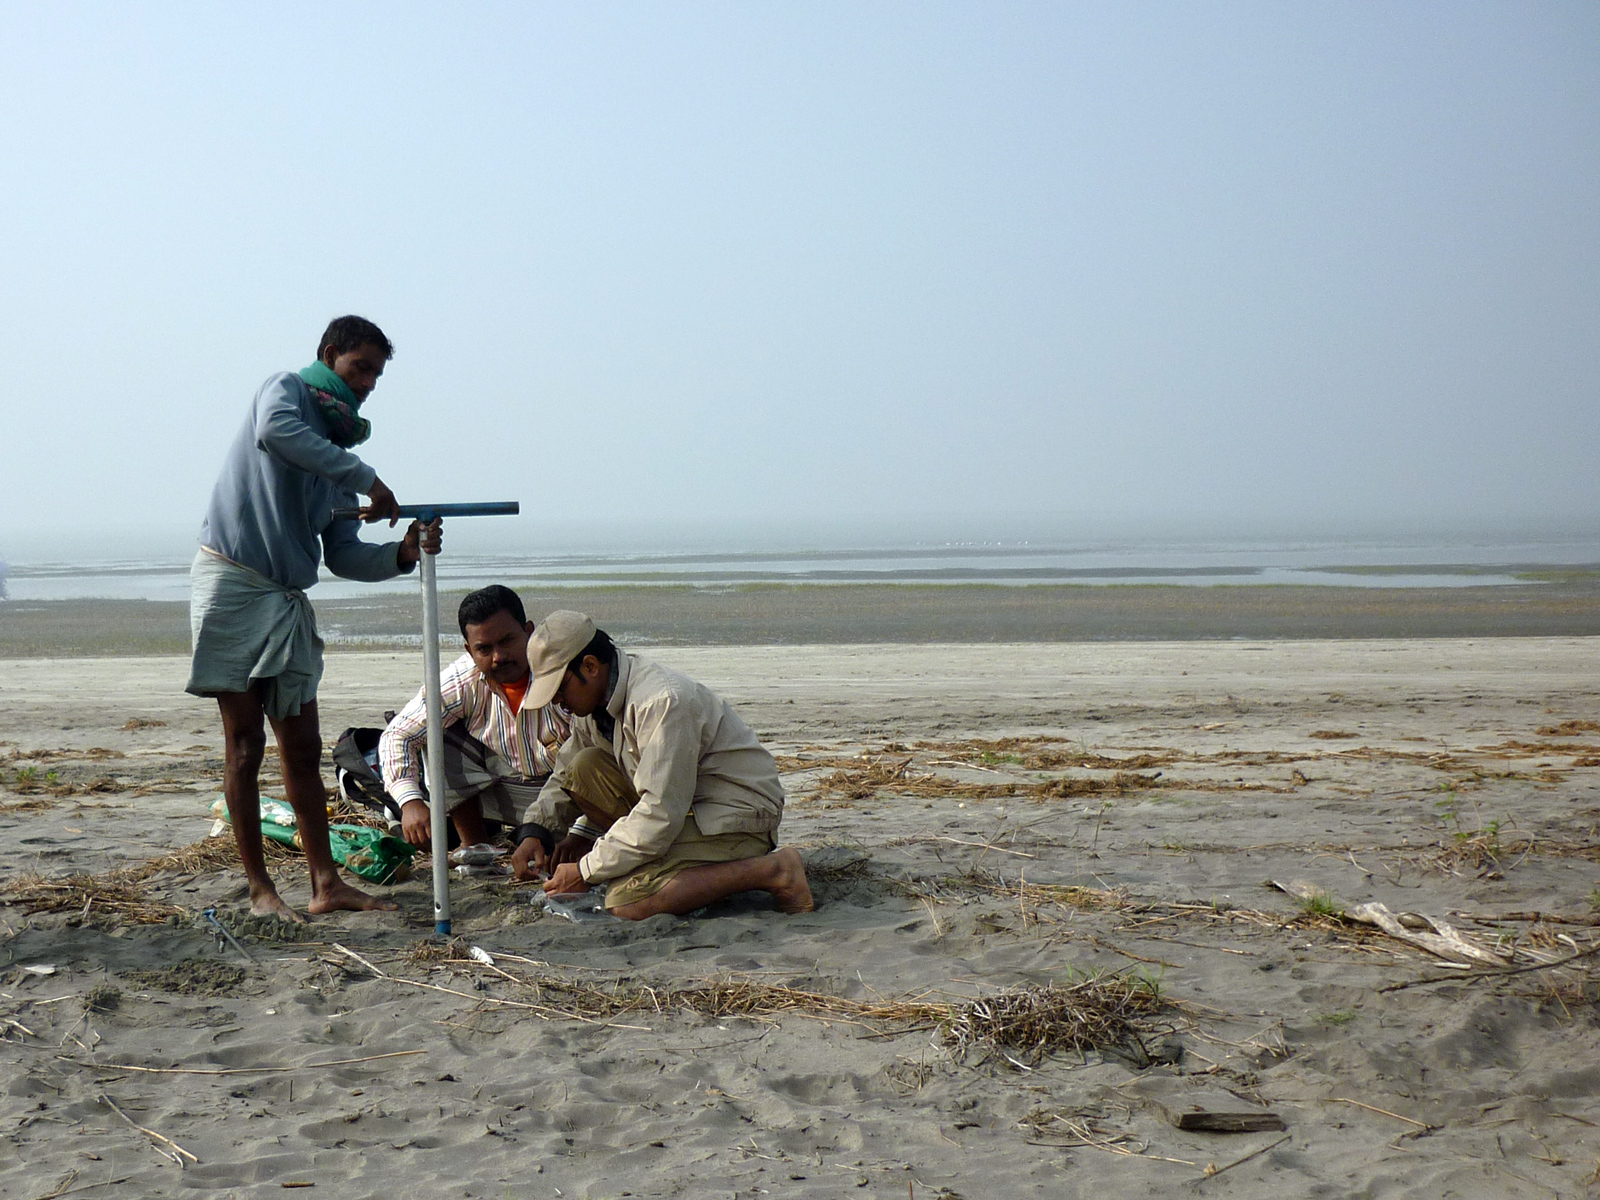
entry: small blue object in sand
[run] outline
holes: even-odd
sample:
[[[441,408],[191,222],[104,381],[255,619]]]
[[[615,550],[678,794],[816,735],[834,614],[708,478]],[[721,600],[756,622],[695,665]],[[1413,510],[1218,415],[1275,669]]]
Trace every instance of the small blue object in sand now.
[[[257,960],[249,952],[217,918],[215,907],[207,907],[203,913],[203,917],[215,933],[219,952],[223,950],[230,945],[249,961],[253,963]]]

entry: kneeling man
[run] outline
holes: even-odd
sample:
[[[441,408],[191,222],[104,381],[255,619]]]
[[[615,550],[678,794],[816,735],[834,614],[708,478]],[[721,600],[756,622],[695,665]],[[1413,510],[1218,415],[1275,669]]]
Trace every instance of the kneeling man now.
[[[444,731],[443,780],[447,810],[463,845],[487,842],[503,827],[515,828],[520,813],[534,801],[551,772],[554,756],[569,734],[569,722],[550,701],[535,703],[527,695],[531,681],[527,650],[532,624],[527,621],[520,597],[506,586],[492,585],[464,597],[457,616],[467,652],[441,673]],[[389,722],[379,742],[379,760],[385,788],[400,806],[404,840],[426,851],[431,845],[431,817],[421,763],[428,725],[425,691],[421,691]]]
[[[558,610],[545,618],[527,644],[532,681],[525,703],[539,705],[555,700],[576,718],[549,780],[525,815],[513,861],[519,878],[531,879],[536,869],[553,870],[544,890],[559,895],[607,883],[606,908],[616,916],[636,920],[662,913],[684,914],[743,890],[768,890],[783,912],[809,912],[814,904],[799,854],[794,848],[775,849],[774,835],[782,817],[784,797],[774,760],[724,700],[693,679],[620,649],[583,614]],[[592,843],[572,827],[582,818],[604,833]]]

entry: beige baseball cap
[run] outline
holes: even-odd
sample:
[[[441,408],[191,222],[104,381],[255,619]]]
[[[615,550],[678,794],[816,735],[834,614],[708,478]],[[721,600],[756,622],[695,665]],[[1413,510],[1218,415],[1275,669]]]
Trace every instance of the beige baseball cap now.
[[[526,645],[532,679],[523,703],[541,707],[550,703],[556,695],[568,666],[595,636],[596,626],[589,616],[573,611],[559,610],[549,614],[537,626]]]

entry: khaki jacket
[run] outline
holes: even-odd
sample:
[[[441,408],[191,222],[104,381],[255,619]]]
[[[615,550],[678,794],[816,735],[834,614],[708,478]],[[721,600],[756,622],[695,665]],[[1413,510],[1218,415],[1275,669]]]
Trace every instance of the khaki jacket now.
[[[581,750],[598,746],[613,753],[640,796],[629,815],[617,821],[578,864],[586,882],[596,883],[620,877],[663,855],[678,835],[691,809],[701,833],[712,835],[735,832],[774,833],[782,817],[784,796],[773,757],[759,743],[754,733],[721,697],[687,676],[619,649],[616,685],[606,706],[615,723],[612,742],[604,740],[593,717],[574,718],[570,735],[555,756],[552,775],[524,817],[563,835],[582,813],[565,789],[566,769]]]

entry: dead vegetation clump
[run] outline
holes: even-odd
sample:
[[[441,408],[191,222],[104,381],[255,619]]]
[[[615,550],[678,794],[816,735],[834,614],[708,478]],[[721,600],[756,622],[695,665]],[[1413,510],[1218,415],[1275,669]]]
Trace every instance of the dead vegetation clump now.
[[[1120,795],[1136,790],[1181,786],[1174,781],[1161,780],[1159,772],[1147,775],[1129,771],[1118,771],[1109,778],[1064,777],[1032,785],[1026,789],[1026,794],[1042,799],[1111,794]]]
[[[105,747],[92,747],[84,749],[60,749],[14,750],[0,759],[0,761],[49,761],[65,759],[80,759],[97,760],[126,758],[125,752]]]
[[[964,782],[931,772],[913,772],[911,757],[894,762],[879,760],[869,764],[837,770],[817,782],[815,795],[862,801],[884,790],[915,798],[998,799],[1016,797],[1047,799],[1109,794],[1122,795],[1131,790],[1175,786],[1154,774],[1119,771],[1109,777],[1063,777],[1046,781],[987,784]]]
[[[1501,860],[1515,850],[1522,858],[1533,851],[1534,839],[1529,835],[1514,831],[1491,829],[1469,834],[1453,835],[1416,855],[1415,860],[1421,868],[1446,875],[1457,875],[1467,871],[1475,872],[1485,878],[1502,878],[1505,870]],[[1514,839],[1518,844],[1508,845]]]
[[[416,943],[402,954],[402,960],[408,965],[416,967],[431,967],[438,964],[466,958],[468,949],[467,944],[457,937],[447,943],[430,940]]]
[[[1592,1012],[1600,1002],[1600,981],[1592,978],[1537,978],[1530,984],[1525,984],[1515,989],[1517,994],[1537,1004],[1545,1010],[1558,1011],[1563,1019],[1570,1021],[1575,1019],[1576,1013]]]
[[[353,801],[339,793],[333,804],[329,816],[330,823],[347,824],[373,828],[385,833],[391,832],[392,828],[391,822],[386,816],[371,808]]]
[[[1144,1051],[1143,1035],[1152,1032],[1151,1021],[1164,1008],[1155,984],[1144,977],[1119,973],[1090,976],[1071,984],[1012,988],[987,997],[952,1004],[942,1029],[946,1041],[962,1060],[977,1055],[982,1062],[998,1056],[1017,1066],[1033,1067],[1053,1053],[1135,1045]]]
[[[518,1000],[465,992],[385,973],[363,959],[357,959],[383,979],[533,1011],[545,1016],[606,1023],[632,1014],[687,1012],[711,1018],[771,1019],[787,1015],[862,1024],[892,1034],[936,1029],[957,1060],[985,1062],[997,1056],[1025,1068],[1054,1053],[1142,1045],[1144,1037],[1171,1030],[1154,1022],[1167,1007],[1153,981],[1119,972],[1087,976],[1070,983],[1012,987],[987,996],[939,1001],[916,998],[855,999],[807,988],[792,987],[738,974],[682,984],[651,985],[622,976],[605,979],[574,977],[549,970],[515,971],[508,964],[519,961],[542,968],[548,965],[501,954],[494,962],[462,956],[459,940],[426,953],[418,946],[404,957],[411,964],[470,970],[483,981],[499,979],[517,985]]]
[[[51,770],[42,779],[30,770],[26,769],[18,772],[16,777],[9,785],[10,790],[20,795],[47,795],[58,798],[80,795],[114,794],[127,790],[127,785],[110,776],[99,776],[86,782],[74,783],[60,780],[58,772]]]
[[[220,836],[205,839],[123,869],[114,874],[136,881],[143,881],[161,873],[196,874],[228,869],[240,865],[237,849],[231,836]],[[270,838],[263,838],[263,853],[268,866],[280,868],[284,865],[303,862],[303,856]]]
[[[1567,743],[1533,742],[1512,739],[1503,742],[1478,747],[1479,751],[1492,757],[1501,759],[1531,757],[1544,757],[1556,755],[1583,754],[1592,755],[1600,752],[1600,745],[1589,743]]]
[[[888,886],[915,899],[935,903],[958,902],[975,893],[1014,901],[1021,913],[1024,926],[1050,920],[1051,907],[1073,912],[1114,911],[1125,919],[1121,929],[1136,933],[1141,926],[1183,920],[1230,926],[1242,924],[1271,930],[1302,929],[1351,935],[1361,940],[1383,936],[1366,926],[1347,923],[1331,905],[1302,905],[1295,915],[1247,908],[1223,902],[1204,903],[1135,898],[1125,891],[1006,880],[997,872],[974,868],[964,873],[935,877],[889,877]]]
[[[54,806],[51,801],[35,798],[0,804],[0,813],[24,813],[44,811]]]
[[[808,861],[805,866],[808,879],[813,883],[861,879],[872,873],[870,858],[863,855],[855,857],[846,857]]]
[[[1591,732],[1600,732],[1600,722],[1584,719],[1575,719],[1561,722],[1557,724],[1538,727],[1535,732],[1541,736],[1547,736],[1572,737]]]
[[[1568,839],[1557,839],[1545,838],[1538,843],[1539,854],[1549,857],[1579,858],[1594,862],[1600,862],[1600,843],[1584,842]]]
[[[239,856],[231,838],[209,838],[166,854],[100,875],[78,874],[53,879],[37,874],[18,877],[0,887],[0,893],[11,903],[20,904],[29,915],[59,912],[78,912],[85,921],[97,915],[130,924],[159,924],[184,915],[184,908],[149,897],[144,883],[160,873],[198,874],[237,866]],[[280,869],[305,860],[297,853],[269,839],[264,839],[264,852],[268,865]]]
[[[183,914],[181,907],[151,899],[137,881],[118,872],[102,876],[79,874],[53,880],[36,874],[17,877],[0,890],[9,902],[22,905],[28,914],[63,912],[76,913],[86,922],[93,915],[106,916],[127,924],[160,924]]]
[[[1600,766],[1600,745],[1505,742],[1468,751],[1414,751],[1362,745],[1324,751],[1227,750],[1200,752],[1159,747],[1133,748],[1122,754],[1106,754],[1068,745],[1056,737],[918,741],[911,750],[891,741],[880,754],[784,756],[778,762],[784,772],[828,770],[811,785],[809,797],[831,804],[861,801],[883,792],[923,799],[952,798],[976,801],[1013,798],[1058,799],[1164,789],[1218,792],[1256,791],[1291,792],[1310,781],[1303,771],[1294,772],[1285,786],[1262,780],[1178,778],[1165,776],[1162,769],[1177,765],[1255,768],[1297,763],[1366,761],[1410,765],[1453,775],[1452,786],[1476,787],[1491,779],[1511,779],[1560,784],[1566,774],[1544,762],[1533,772],[1490,768],[1487,760],[1505,761],[1558,754],[1572,756],[1571,767]],[[934,769],[942,767],[981,771],[1001,778],[995,782],[960,781]],[[1059,774],[1048,779],[1008,776],[1008,772],[1062,772],[1070,770],[1093,771],[1089,776]],[[1360,734],[1340,730],[1315,730],[1307,736],[1323,740],[1356,739]]]
[[[1121,758],[1107,756],[1082,748],[1044,749],[1050,743],[1060,744],[1060,739],[1039,737],[1022,738],[976,739],[960,742],[919,741],[916,748],[976,760],[964,765],[985,768],[995,765],[1015,765],[1030,770],[1048,771],[1076,767],[1083,769],[1116,770],[1146,770],[1166,766],[1188,758],[1183,752],[1165,750],[1143,751]]]
[[[1047,1108],[1031,1110],[1018,1124],[1034,1138],[1050,1140],[1040,1143],[1064,1148],[1090,1147],[1130,1156],[1140,1156],[1147,1147],[1125,1130],[1106,1126],[1107,1115],[1105,1110],[1079,1107]]]
[[[974,868],[962,874],[941,876],[888,877],[886,881],[891,888],[915,899],[946,903],[973,892],[1017,898],[1020,903],[1055,904],[1074,911],[1091,911],[1123,908],[1132,903],[1127,894],[1116,890],[1090,888],[1073,885],[1034,884],[1023,881],[1009,883],[996,873]]]

